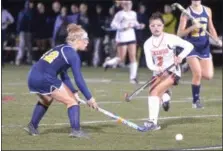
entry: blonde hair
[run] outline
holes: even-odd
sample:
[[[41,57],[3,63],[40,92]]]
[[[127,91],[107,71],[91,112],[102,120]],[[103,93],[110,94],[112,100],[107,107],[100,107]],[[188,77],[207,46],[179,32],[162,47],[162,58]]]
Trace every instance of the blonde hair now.
[[[80,25],[77,25],[73,23],[71,25],[70,23],[67,27],[67,33],[66,42],[72,42],[76,40],[76,39],[80,39],[86,32]]]

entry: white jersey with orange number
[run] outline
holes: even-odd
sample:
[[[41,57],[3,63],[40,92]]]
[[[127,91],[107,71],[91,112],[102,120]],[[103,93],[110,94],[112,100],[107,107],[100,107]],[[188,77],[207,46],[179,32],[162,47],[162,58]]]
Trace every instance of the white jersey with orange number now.
[[[126,42],[135,41],[136,39],[135,31],[134,28],[124,29],[127,28],[129,25],[130,24],[135,27],[139,26],[139,24],[137,20],[137,16],[135,11],[127,11],[121,10],[115,14],[114,18],[111,23],[111,28],[115,29],[117,30],[116,35],[116,42],[120,43],[121,42]]]
[[[144,43],[144,49],[146,60],[147,66],[150,70],[154,71],[153,74],[154,76],[160,73],[158,71],[159,67],[161,67],[164,69],[165,69],[170,66],[174,63],[174,58],[175,54],[174,49],[169,49],[172,48],[173,48],[177,46],[183,48],[183,51],[177,56],[183,59],[184,58],[193,50],[193,45],[190,43],[173,34],[164,33],[158,37],[152,36]],[[175,66],[170,69],[169,71],[173,72],[180,77],[181,75],[181,71],[179,65],[178,66],[177,70]]]

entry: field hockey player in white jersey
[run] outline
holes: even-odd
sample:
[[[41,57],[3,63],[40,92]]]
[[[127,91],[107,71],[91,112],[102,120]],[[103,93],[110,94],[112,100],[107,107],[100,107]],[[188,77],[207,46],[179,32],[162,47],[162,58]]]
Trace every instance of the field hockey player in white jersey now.
[[[137,78],[137,73],[138,65],[136,59],[136,37],[134,28],[141,29],[142,29],[146,26],[144,24],[140,24],[137,20],[137,16],[135,11],[132,10],[132,1],[123,1],[122,4],[123,10],[117,12],[111,24],[112,29],[116,29],[117,30],[116,34],[117,52],[117,57],[111,59],[106,61],[102,66],[106,69],[109,67],[120,65],[125,63],[125,60],[127,52],[128,52],[130,62],[129,69],[130,74],[129,79],[130,77],[130,83],[134,83],[132,84],[138,83]]]
[[[191,52],[193,48],[192,44],[186,41],[175,35],[170,34],[163,32],[164,26],[164,21],[161,13],[157,12],[150,17],[149,22],[149,27],[151,31],[152,35],[144,44],[144,49],[146,60],[147,65],[149,69],[153,71],[153,78],[155,78],[154,82],[149,86],[148,103],[149,116],[148,120],[143,124],[150,130],[157,130],[161,128],[157,123],[158,119],[160,105],[163,104],[164,109],[168,110],[169,106],[170,95],[166,91],[170,89],[173,85],[177,85],[181,76],[181,73],[179,65],[186,56]],[[184,50],[177,56],[176,56],[174,47],[180,47]],[[171,66],[173,67],[168,69],[170,70],[165,70]]]

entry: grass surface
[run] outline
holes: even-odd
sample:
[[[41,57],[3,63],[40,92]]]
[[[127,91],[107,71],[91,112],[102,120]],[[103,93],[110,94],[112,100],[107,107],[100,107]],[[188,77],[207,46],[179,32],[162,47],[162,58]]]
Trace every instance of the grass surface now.
[[[36,137],[29,136],[22,128],[29,122],[35,103],[36,105],[37,99],[35,95],[29,94],[26,82],[27,74],[30,66],[22,66],[18,67],[6,65],[2,72],[2,93],[3,97],[8,96],[13,96],[15,100],[2,102],[2,149],[13,150],[82,150],[88,150],[92,149],[99,150],[111,149],[109,150],[156,149],[171,149],[194,148],[201,147],[206,148],[210,146],[222,146],[222,72],[220,68],[215,69],[215,75],[213,80],[209,81],[202,81],[201,94],[202,102],[206,108],[201,110],[191,109],[191,75],[190,71],[183,75],[181,80],[181,84],[172,89],[173,94],[171,102],[171,107],[169,112],[165,112],[161,109],[159,122],[161,126],[161,130],[152,132],[141,133],[124,125],[118,124],[112,121],[108,117],[81,104],[81,115],[82,129],[90,133],[90,139],[74,139],[67,137],[70,131],[67,114],[66,106],[57,102],[54,102],[41,122],[39,129],[41,135]],[[139,86],[129,84],[128,77],[128,73],[127,69],[112,69],[104,72],[102,68],[88,68],[84,67],[83,72],[84,76],[91,91],[96,98],[101,107],[107,110],[115,113],[138,124],[143,124],[143,118],[147,118],[148,115],[146,91],[139,94],[132,102],[128,103],[123,101],[124,92],[131,92]],[[139,79],[142,83],[151,77],[151,73],[146,69],[139,69]],[[180,132],[184,137],[183,141],[175,141],[175,135]]]

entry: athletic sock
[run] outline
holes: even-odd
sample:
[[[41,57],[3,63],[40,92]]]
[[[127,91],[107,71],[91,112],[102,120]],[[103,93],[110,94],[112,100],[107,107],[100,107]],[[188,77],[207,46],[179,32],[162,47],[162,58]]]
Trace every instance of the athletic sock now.
[[[48,108],[49,107],[45,106],[39,102],[38,102],[35,107],[33,112],[31,122],[29,123],[32,123],[34,127],[34,128],[38,128],[38,125],[40,121],[46,112]]]
[[[171,100],[170,95],[168,93],[165,93],[162,95],[162,99],[163,103]]]
[[[156,96],[149,96],[148,99],[149,113],[149,121],[151,121],[155,124],[157,124],[159,112],[160,106],[160,102],[158,97]]]
[[[137,62],[132,62],[134,63],[130,63],[129,69],[130,73],[130,80],[135,79],[136,79],[137,75],[137,68],[138,70]]]
[[[68,108],[68,115],[70,122],[71,128],[76,130],[80,130],[80,106],[78,105],[74,105]]]
[[[193,103],[196,103],[197,100],[200,100],[200,85],[192,85],[192,93],[193,99]]]

